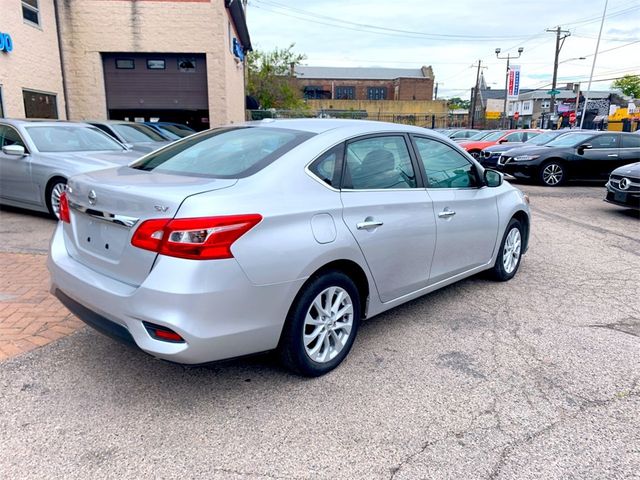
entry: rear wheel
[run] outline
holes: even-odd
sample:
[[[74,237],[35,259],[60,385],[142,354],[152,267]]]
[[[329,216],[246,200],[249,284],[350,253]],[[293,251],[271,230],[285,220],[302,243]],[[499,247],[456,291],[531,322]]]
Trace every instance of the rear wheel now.
[[[293,371],[302,375],[314,377],[327,373],[339,365],[349,353],[355,339],[360,321],[360,297],[357,287],[348,276],[340,272],[329,272],[314,279],[306,285],[294,302],[287,319],[280,343],[279,352],[283,364]]]
[[[495,264],[492,271],[493,276],[496,280],[503,281],[509,280],[515,276],[520,264],[522,251],[523,233],[523,227],[519,220],[512,218],[506,229]]]
[[[59,219],[60,203],[60,197],[63,192],[66,191],[67,185],[67,179],[60,177],[56,177],[50,181],[47,187],[46,192],[46,200],[47,206],[49,213],[57,219]]]
[[[554,161],[550,161],[543,164],[540,170],[539,175],[541,183],[547,186],[558,186],[563,184],[566,180],[566,174],[565,167],[559,162]]]

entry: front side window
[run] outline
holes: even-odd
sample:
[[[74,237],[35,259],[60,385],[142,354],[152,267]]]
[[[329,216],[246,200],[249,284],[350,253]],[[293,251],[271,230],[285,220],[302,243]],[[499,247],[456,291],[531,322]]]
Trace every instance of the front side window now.
[[[9,146],[16,145],[26,148],[20,136],[16,130],[8,126],[0,125],[0,149],[5,146]]]
[[[123,147],[109,136],[98,129],[94,127],[84,127],[58,125],[54,126],[41,126],[25,127],[37,149],[41,152],[67,152],[90,151],[123,151]]]
[[[595,137],[590,141],[592,148],[597,149],[617,148],[617,135],[603,134],[605,135],[599,135]]]
[[[144,157],[130,166],[140,170],[192,176],[219,178],[242,178],[252,175],[314,135],[312,133],[286,129],[262,127],[241,127],[237,128],[224,128],[208,131],[182,140],[168,147]]]
[[[111,124],[111,128],[123,138],[127,143],[150,142],[156,142],[165,141],[166,139],[152,129],[143,125],[131,124],[116,124]]]
[[[344,188],[359,189],[403,189],[416,187],[416,177],[412,166],[410,157],[404,137],[400,136],[381,136],[350,142],[346,147],[346,164],[343,182]]]
[[[496,131],[494,132],[489,134],[482,138],[482,141],[492,142],[493,141],[497,141],[501,139],[504,135],[504,132],[500,131]]]
[[[547,146],[552,147],[576,147],[587,142],[592,135],[588,133],[569,133],[562,135],[548,143]]]
[[[479,186],[475,168],[463,155],[447,145],[437,141],[420,137],[416,137],[414,140],[427,177],[427,188],[471,188]]]
[[[23,19],[33,24],[40,26],[39,0],[22,0],[22,9]]]
[[[523,140],[524,132],[515,132],[510,134],[506,137],[506,141],[509,142],[522,142]]]

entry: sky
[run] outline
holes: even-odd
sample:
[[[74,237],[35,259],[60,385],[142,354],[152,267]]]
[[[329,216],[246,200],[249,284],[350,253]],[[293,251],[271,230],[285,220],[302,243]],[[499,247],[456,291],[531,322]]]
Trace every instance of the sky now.
[[[521,88],[546,88],[551,84],[555,46],[555,34],[544,31],[559,26],[571,33],[561,49],[557,84],[580,81],[585,90],[590,74],[605,0],[537,0],[533,1],[477,0],[248,0],[247,20],[254,49],[269,50],[295,44],[294,51],[307,55],[303,65],[316,66],[333,66],[418,68],[423,65],[432,65],[438,85],[438,98],[469,97],[471,87],[475,84],[477,60],[481,59],[486,83],[493,88],[504,88],[506,60],[496,59],[495,48],[501,48],[501,56],[508,54],[516,56],[519,47],[525,48],[521,57],[510,62],[521,67]],[[612,79],[627,74],[640,74],[640,0],[609,0],[594,75],[592,90],[609,89]]]

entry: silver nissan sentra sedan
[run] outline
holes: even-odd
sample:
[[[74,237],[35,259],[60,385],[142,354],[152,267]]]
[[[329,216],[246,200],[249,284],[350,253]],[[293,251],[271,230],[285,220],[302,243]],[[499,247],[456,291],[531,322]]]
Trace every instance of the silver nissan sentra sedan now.
[[[49,261],[53,293],[77,316],[97,329],[136,346],[155,357],[186,364],[198,364],[276,349],[283,363],[295,372],[310,376],[322,375],[339,365],[352,347],[360,321],[486,269],[501,282],[513,278],[527,247],[530,225],[528,198],[494,170],[485,170],[450,139],[422,128],[378,122],[320,119],[264,121],[211,130],[187,137],[126,166],[72,177],[61,203],[61,219],[52,240]]]

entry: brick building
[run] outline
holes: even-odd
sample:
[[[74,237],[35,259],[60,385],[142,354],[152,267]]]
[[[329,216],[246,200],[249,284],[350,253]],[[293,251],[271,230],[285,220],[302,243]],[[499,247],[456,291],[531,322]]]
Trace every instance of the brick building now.
[[[74,120],[97,119],[113,119],[177,121],[201,128],[244,120],[244,55],[251,47],[242,0],[16,0],[3,4],[0,30],[13,38],[13,50],[0,52],[0,116],[15,117],[68,118]]]
[[[297,66],[294,72],[296,82],[306,99],[361,100],[409,100],[428,101],[433,99],[434,78],[432,66],[424,66],[418,69],[380,68],[355,68]]]

